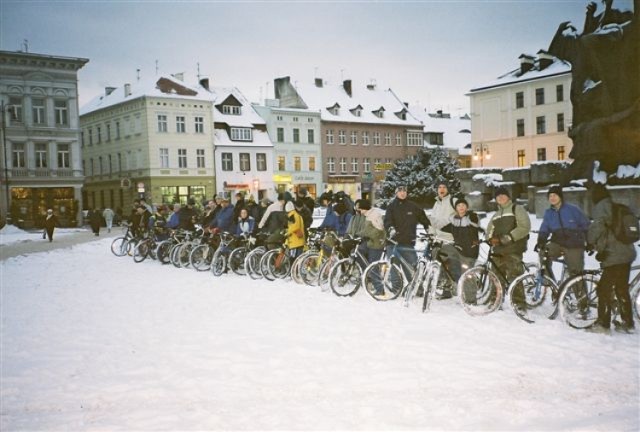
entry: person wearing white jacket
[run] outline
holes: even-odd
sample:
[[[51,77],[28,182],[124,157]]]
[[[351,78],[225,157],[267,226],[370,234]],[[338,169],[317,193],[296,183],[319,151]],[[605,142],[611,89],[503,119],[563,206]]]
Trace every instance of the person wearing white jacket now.
[[[102,214],[103,218],[105,219],[106,225],[108,232],[111,232],[111,230],[113,223],[114,216],[115,214],[112,209],[108,208],[105,208]]]
[[[453,237],[451,233],[443,232],[442,228],[449,224],[452,216],[456,214],[455,207],[455,199],[449,194],[448,185],[444,182],[440,182],[438,185],[436,201],[429,217],[431,223],[430,232],[436,235],[439,239],[450,242],[453,242]]]

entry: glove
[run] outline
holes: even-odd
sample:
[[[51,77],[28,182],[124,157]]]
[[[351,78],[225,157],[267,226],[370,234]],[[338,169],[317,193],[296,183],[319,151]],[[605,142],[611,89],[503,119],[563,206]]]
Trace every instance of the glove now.
[[[389,238],[395,238],[395,237],[397,233],[396,229],[394,227],[390,227],[388,231],[388,234]]]
[[[509,234],[503,234],[505,235],[501,235],[499,240],[502,245],[506,245],[512,242],[513,240]]]
[[[494,247],[501,244],[500,238],[496,237],[491,237],[489,241],[492,247],[493,245]]]
[[[538,252],[542,249],[544,249],[544,243],[540,242],[541,243],[537,243],[534,248],[534,252]]]

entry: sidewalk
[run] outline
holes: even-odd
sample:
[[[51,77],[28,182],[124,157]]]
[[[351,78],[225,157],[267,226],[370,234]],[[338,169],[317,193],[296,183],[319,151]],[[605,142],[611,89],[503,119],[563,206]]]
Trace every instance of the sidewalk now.
[[[0,261],[13,257],[64,248],[70,248],[75,245],[103,239],[106,237],[114,238],[122,235],[122,231],[119,227],[112,229],[111,233],[107,232],[106,228],[101,229],[100,236],[95,236],[89,228],[85,231],[75,232],[57,236],[54,231],[53,242],[49,242],[48,239],[42,240],[40,231],[33,233],[33,240],[24,241],[5,245],[0,245]]]

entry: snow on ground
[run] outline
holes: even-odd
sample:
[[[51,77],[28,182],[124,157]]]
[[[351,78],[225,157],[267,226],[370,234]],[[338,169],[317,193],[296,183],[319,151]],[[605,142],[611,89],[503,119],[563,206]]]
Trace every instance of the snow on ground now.
[[[25,231],[13,225],[5,225],[0,231],[0,245],[9,245],[13,243],[29,241],[41,241],[43,230]],[[79,232],[88,232],[89,230],[85,228],[56,228],[54,231],[54,239],[59,236],[63,236]]]
[[[348,299],[288,281],[255,281],[235,275],[212,276],[151,261],[135,264],[129,257],[115,258],[109,250],[110,239],[100,239],[83,245],[2,260],[0,430],[357,430],[640,430],[640,394],[639,335],[600,335],[571,329],[558,320],[528,325],[507,309],[485,317],[469,317],[454,300],[434,301],[431,312],[423,315],[417,307],[405,308],[397,302],[375,302],[363,291]]]

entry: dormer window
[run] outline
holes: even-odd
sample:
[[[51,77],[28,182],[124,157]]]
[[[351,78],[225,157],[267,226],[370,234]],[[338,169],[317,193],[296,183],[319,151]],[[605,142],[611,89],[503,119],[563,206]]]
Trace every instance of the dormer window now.
[[[241,107],[239,106],[225,105],[223,105],[223,114],[234,115],[240,115],[241,113]]]
[[[395,113],[395,114],[398,118],[402,120],[406,120],[407,118],[407,111],[406,109],[402,109],[401,111]]]
[[[232,141],[252,141],[252,129],[250,128],[231,128],[230,133],[231,131],[230,137]]]
[[[340,106],[337,102],[333,106],[329,107],[327,107],[327,110],[332,114],[337,116],[338,114],[339,116]]]
[[[353,115],[357,117],[361,117],[362,112],[362,108],[363,109],[361,105],[359,105],[349,111],[353,114]]]
[[[372,111],[372,112],[376,117],[380,118],[384,118],[384,114],[385,110],[384,107],[381,107],[377,110]]]

